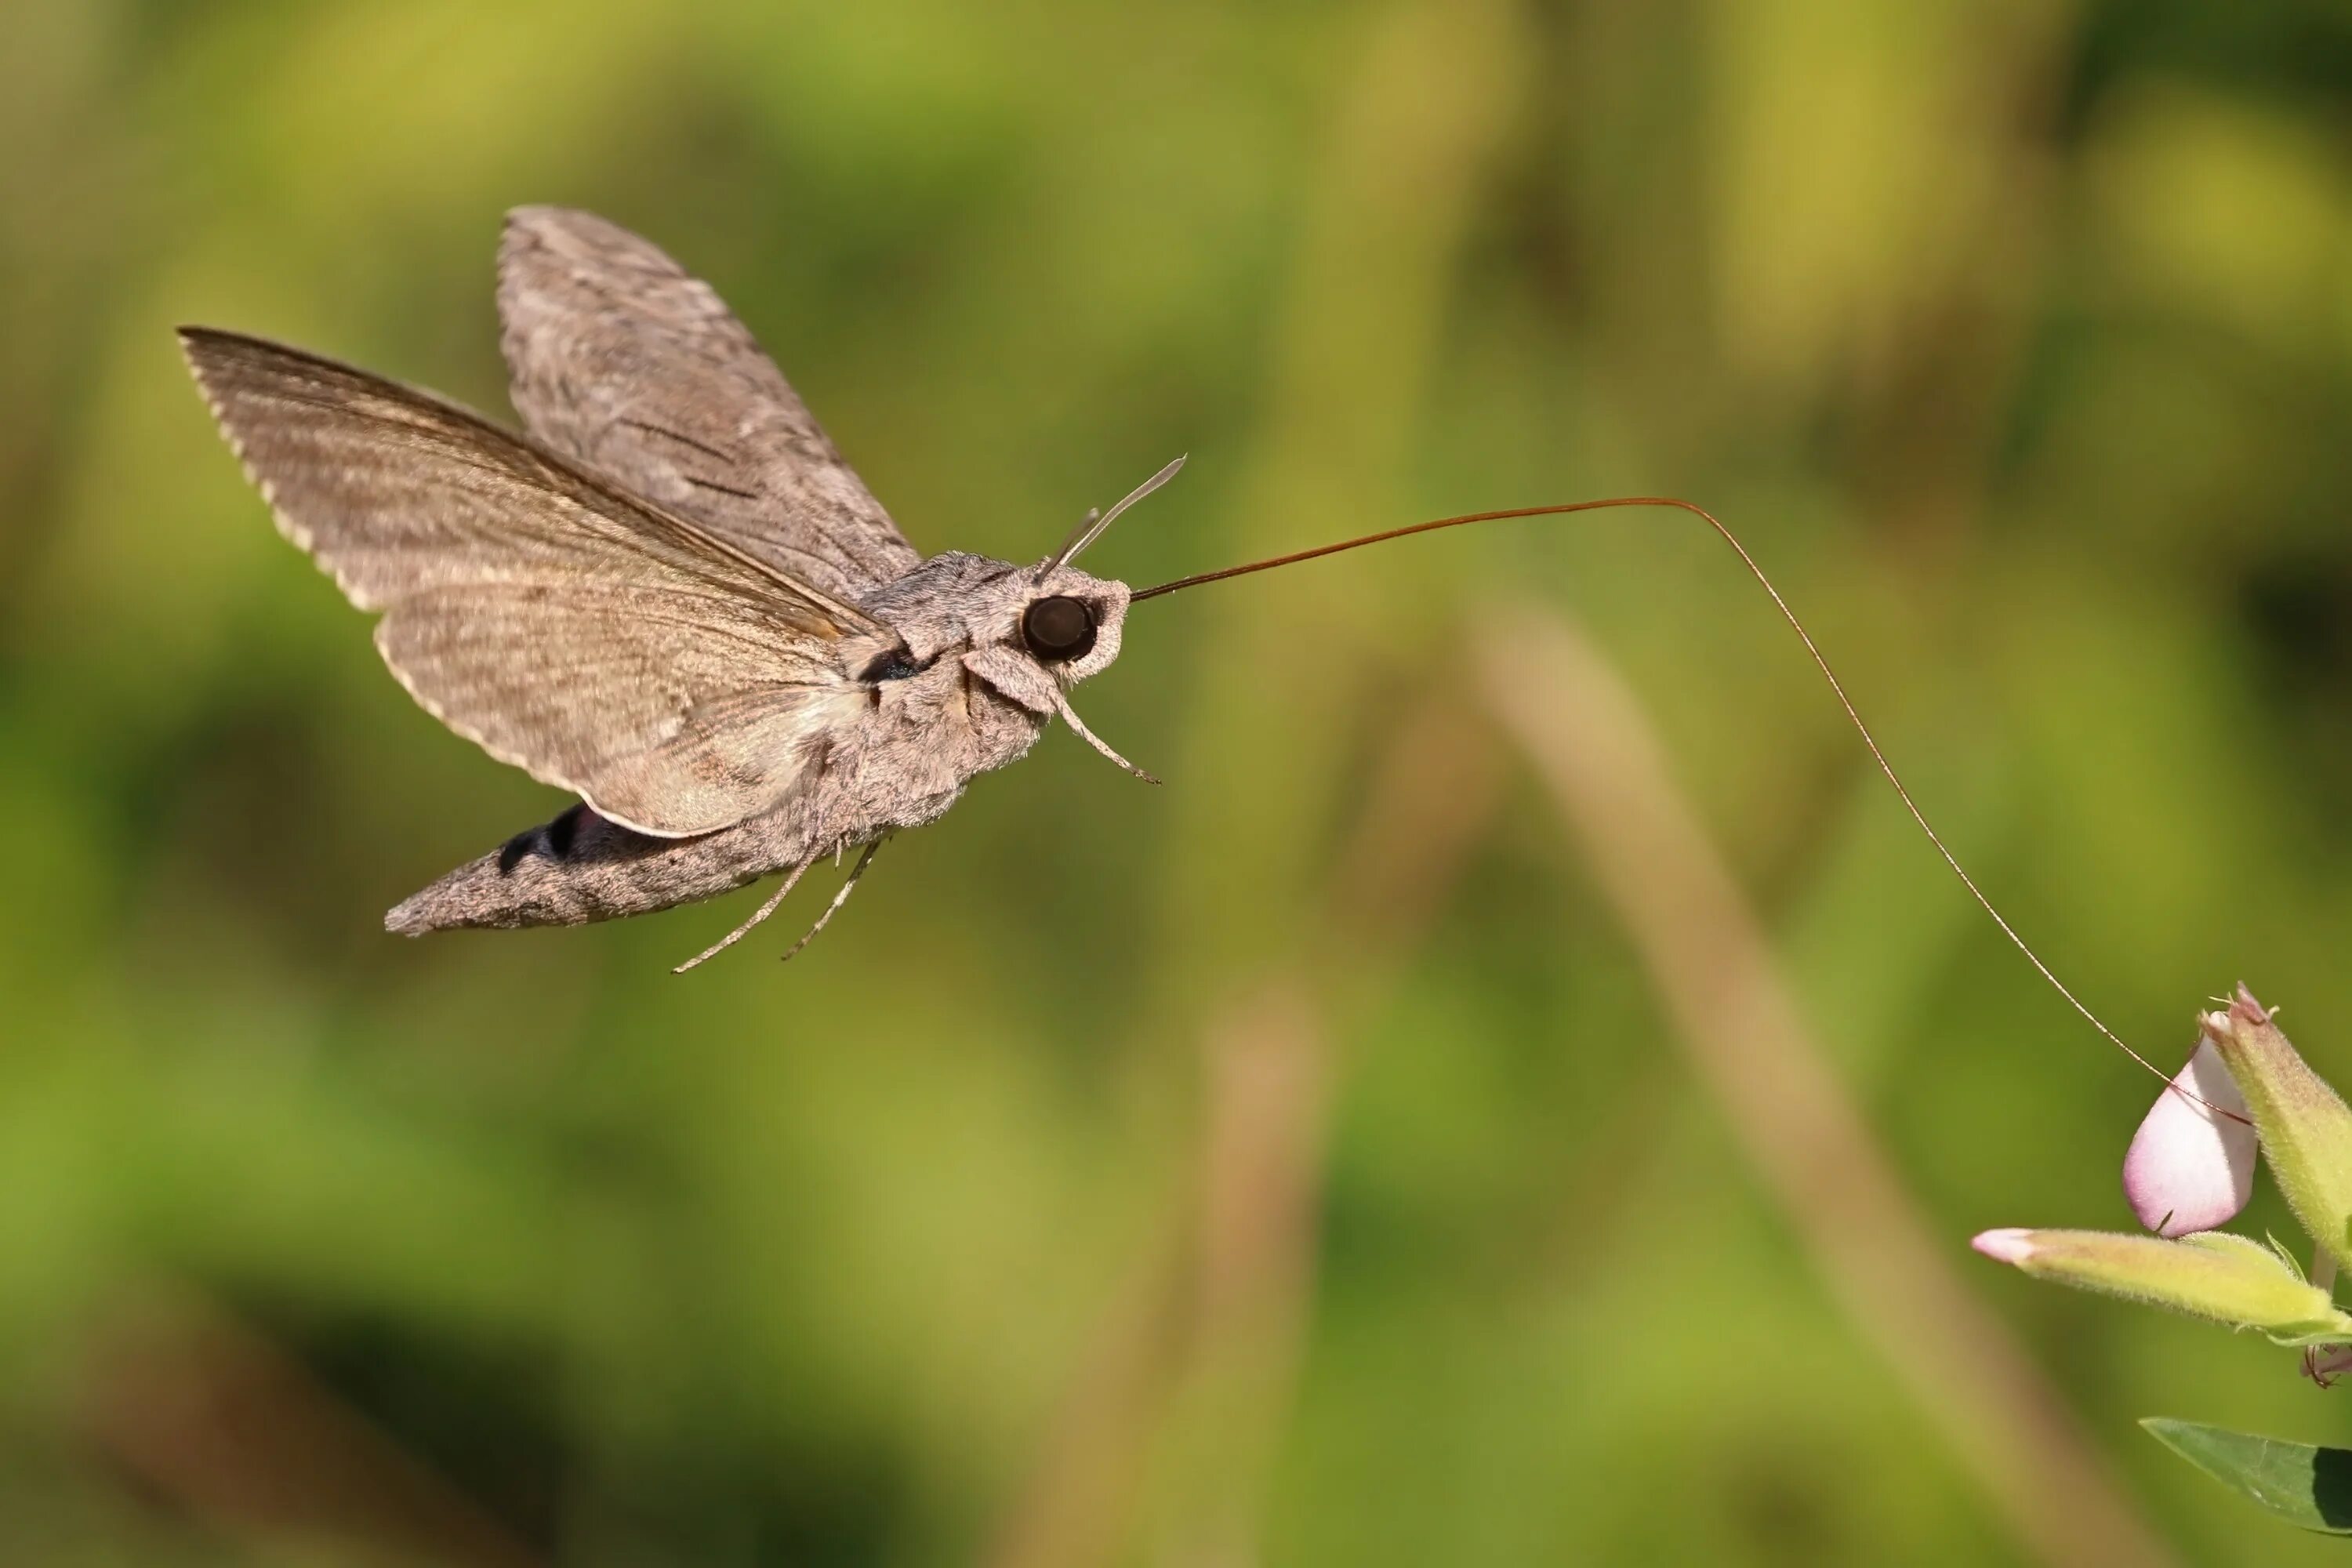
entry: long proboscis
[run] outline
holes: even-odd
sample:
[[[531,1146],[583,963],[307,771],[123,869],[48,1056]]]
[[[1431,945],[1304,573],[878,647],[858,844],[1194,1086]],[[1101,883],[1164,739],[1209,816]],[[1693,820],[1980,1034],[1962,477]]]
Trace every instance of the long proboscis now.
[[[1727,525],[1696,503],[1667,497],[1619,497],[1570,503],[1477,512],[1413,524],[1253,563],[1181,578],[1135,593],[1130,602],[1139,602],[1183,589],[1295,563],[1415,534],[1479,522],[1623,508],[1662,508],[1684,510],[1702,520],[1729,545],[1801,642],[1883,774],[1920,831],[1972,898],[2042,977],[2101,1036],[2153,1075],[2169,1083],[2171,1077],[2126,1042],[2069,989],[2025,941],[1980,889],[1926,817],[1857,709],[1824,653],[1757,561]],[[2209,1105],[2208,1109],[2242,1121],[2235,1113]]]

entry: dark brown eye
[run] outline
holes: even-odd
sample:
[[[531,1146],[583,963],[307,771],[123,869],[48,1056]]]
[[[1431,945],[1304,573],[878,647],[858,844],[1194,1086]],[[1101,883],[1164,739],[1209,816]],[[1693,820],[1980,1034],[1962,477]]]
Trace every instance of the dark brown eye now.
[[[1041,660],[1064,661],[1084,657],[1095,645],[1097,629],[1093,610],[1083,601],[1062,595],[1037,600],[1027,608],[1022,621],[1023,637],[1030,650]]]

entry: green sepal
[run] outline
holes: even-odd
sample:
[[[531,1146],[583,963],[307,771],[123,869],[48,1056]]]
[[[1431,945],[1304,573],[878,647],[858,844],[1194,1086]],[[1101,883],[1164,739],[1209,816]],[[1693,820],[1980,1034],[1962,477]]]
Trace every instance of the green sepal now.
[[[2204,1032],[2219,1050],[2231,1079],[2243,1095],[2260,1139],[2263,1156],[2302,1226],[2340,1265],[2352,1268],[2352,1107],[2301,1058],[2272,1016],[2242,985],[2225,1012],[2205,1015]]]
[[[2314,1346],[2352,1343],[2352,1321],[2340,1314],[2335,1318],[2295,1324],[2276,1325],[2257,1330],[2273,1343],[2287,1348],[2305,1348]]]
[[[2274,1234],[2265,1231],[2264,1240],[2270,1250],[2299,1281],[2309,1283],[2307,1273],[2297,1257],[2277,1239]]]
[[[2270,1248],[2248,1238],[2221,1232],[2205,1232],[2171,1239],[2107,1232],[2011,1229],[1982,1233],[1972,1243],[1979,1250],[2038,1278],[2181,1311],[2241,1329],[2254,1329],[2288,1344],[2352,1342],[2352,1317],[2336,1309],[2329,1293],[2311,1284]]]

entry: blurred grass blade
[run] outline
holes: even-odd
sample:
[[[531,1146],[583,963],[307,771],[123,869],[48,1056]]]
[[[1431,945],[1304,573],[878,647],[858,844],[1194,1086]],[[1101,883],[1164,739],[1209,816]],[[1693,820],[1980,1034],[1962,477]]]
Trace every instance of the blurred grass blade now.
[[[1850,1089],[1831,1068],[1780,973],[1759,920],[1675,773],[1659,732],[1633,691],[1576,623],[1547,608],[1490,606],[1475,673],[1503,724],[1530,756],[1650,970],[1672,1026],[1660,1034],[1678,1046],[1863,1342],[1873,1345],[2030,1555],[2053,1564],[2156,1564],[2174,1561],[2108,1474],[2106,1465],[2004,1326],[1968,1290],[1929,1217]]]
[[[2352,1535],[2352,1450],[2316,1447],[2165,1418],[2147,1418],[2140,1423],[2155,1437],[2188,1461],[2279,1518],[2307,1531]]]

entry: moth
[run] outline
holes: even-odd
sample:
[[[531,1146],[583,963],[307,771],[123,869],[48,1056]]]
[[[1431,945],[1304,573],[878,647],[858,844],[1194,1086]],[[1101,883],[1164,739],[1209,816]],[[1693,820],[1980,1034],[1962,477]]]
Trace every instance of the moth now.
[[[1723,524],[1685,500],[1636,497],[1475,513],[1412,525],[1132,591],[1073,563],[1119,515],[1176,475],[1181,457],[1033,564],[953,551],[920,557],[718,294],[647,241],[586,212],[531,205],[509,214],[499,251],[498,300],[519,435],[440,398],[331,360],[243,334],[190,326],[178,334],[201,393],[278,524],[376,624],[373,640],[394,675],[425,710],[493,756],[577,797],[576,803],[397,903],[384,918],[394,933],[580,923],[660,910],[783,874],[772,897],[688,969],[756,929],[816,861],[859,850],[850,876],[788,958],[826,925],[891,834],[938,819],[978,774],[1019,760],[1055,717],[1119,767],[1150,779],[1080,721],[1068,692],[1117,659],[1129,606],[1158,595],[1433,529],[1609,507],[1670,505],[1702,516],[1763,576]]]
[[[757,925],[818,859],[863,850],[828,919],[888,836],[944,814],[975,775],[1021,758],[1055,716],[1120,766],[1140,773],[1080,721],[1066,693],[1117,658],[1130,590],[1072,564],[1121,512],[1176,474],[1181,458],[1039,562],[1020,565],[954,550],[920,558],[717,293],[646,241],[589,214],[541,206],[510,213],[499,253],[499,306],[520,437],[434,396],[312,354],[234,332],[185,327],[181,345],[221,429],[289,538],[311,554],[359,609],[378,613],[375,645],[409,694],[448,728],[579,802],[397,904],[385,917],[392,932],[576,923],[643,913],[723,893],[781,870],[784,883],[720,948]]]

